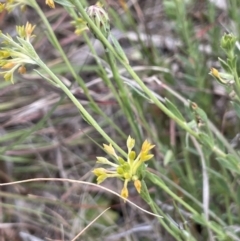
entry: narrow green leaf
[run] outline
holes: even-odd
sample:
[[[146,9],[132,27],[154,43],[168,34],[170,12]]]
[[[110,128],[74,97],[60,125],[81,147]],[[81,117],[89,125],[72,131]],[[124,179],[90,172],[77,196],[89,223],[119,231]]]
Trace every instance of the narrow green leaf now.
[[[134,86],[131,82],[125,81],[126,84],[129,85],[132,90],[142,97],[148,101],[148,102],[153,103],[153,102],[144,92],[143,93],[141,89],[137,88],[137,86]]]
[[[225,157],[227,158],[218,157],[217,159],[220,163],[221,165],[230,170],[239,174],[240,174],[240,160],[238,159],[234,156],[230,154],[229,154]]]
[[[165,104],[168,109],[179,119],[184,122],[186,122],[185,118],[183,116],[176,106],[170,101],[166,98],[165,99]]]
[[[59,87],[55,82],[48,78],[38,71],[39,70],[34,69],[35,72],[44,79],[48,81],[50,84],[54,85],[54,86],[59,88]]]
[[[174,156],[172,150],[168,150],[165,155],[164,158],[164,162],[163,160],[164,166],[167,166],[172,160],[173,162],[173,158]]]
[[[229,66],[223,59],[219,58],[218,57],[219,63],[220,61],[221,66],[226,72],[231,73],[231,68]]]
[[[111,34],[110,33],[110,37],[114,48],[118,54],[121,59],[126,63],[129,64],[129,61],[126,55],[125,54],[125,53],[122,48],[117,39]]]
[[[74,7],[73,3],[72,5],[68,0],[54,0],[54,2],[59,4],[63,6],[70,7]]]
[[[200,142],[205,146],[211,149],[212,150],[214,146],[214,140],[208,135],[204,133],[199,133]]]
[[[204,214],[194,214],[192,217],[193,220],[199,224],[205,225],[206,223],[205,219]]]

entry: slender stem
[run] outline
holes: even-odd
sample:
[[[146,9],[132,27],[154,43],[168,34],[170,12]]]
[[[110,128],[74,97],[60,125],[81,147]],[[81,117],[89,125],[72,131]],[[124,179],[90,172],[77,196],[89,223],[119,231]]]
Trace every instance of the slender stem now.
[[[122,108],[125,113],[125,115],[128,120],[131,127],[131,129],[135,131],[135,135],[137,135],[139,140],[141,135],[137,126],[134,122],[134,119],[128,99],[126,92],[126,91],[124,88],[123,81],[121,80],[119,72],[116,65],[114,57],[112,53],[109,52],[111,51],[106,50],[106,54],[113,76],[113,77],[116,82],[119,89],[119,91],[120,99],[122,100],[122,104],[123,108]]]
[[[53,73],[40,59],[37,61],[42,68],[46,70],[46,71],[62,89],[72,101],[75,105],[80,111],[82,115],[86,118],[107,141],[113,144],[113,145],[122,155],[126,156],[126,153],[110,138],[98,124],[85,109],[74,96],[69,90]],[[80,84],[88,98],[90,99],[91,103],[95,103],[94,102],[91,97],[88,93],[88,90],[85,85],[84,82],[75,71],[72,66],[55,35],[46,17],[40,8],[38,4],[34,1],[32,1],[33,6],[41,18],[47,28],[49,34],[62,57],[70,71],[72,75]],[[94,104],[95,108],[97,107]]]
[[[160,212],[160,214],[165,216],[163,212],[157,207],[155,203],[152,199],[149,193],[146,185],[143,179],[142,181],[141,196],[144,201],[149,205],[153,213],[158,214],[158,216]],[[164,220],[163,218],[158,218],[159,221],[162,225],[168,232],[170,234],[177,240],[181,241],[182,240],[179,236],[174,230],[170,228]]]
[[[197,139],[199,140],[200,138],[197,132],[196,132],[188,126],[186,122],[184,122],[176,117],[165,105],[161,103],[148,87],[144,84],[137,74],[134,71],[131,66],[124,61],[118,54],[114,49],[113,47],[100,31],[89,17],[85,11],[80,1],[74,0],[72,0],[72,1],[81,14],[83,18],[87,21],[91,29],[92,29],[104,46],[106,48],[113,54],[126,69],[132,77],[139,85],[142,89],[151,99],[167,116],[175,121],[179,126]],[[212,149],[217,155],[222,157],[226,157],[226,154],[222,151],[216,146],[213,146]]]
[[[168,188],[165,183],[158,178],[158,177],[153,174],[149,172],[146,172],[146,177],[153,183],[154,183],[161,188],[172,197],[181,204],[194,215],[198,215],[198,212],[185,202],[178,196]]]
[[[185,202],[178,196],[167,187],[164,183],[164,182],[159,179],[159,177],[158,177],[153,174],[149,172],[146,172],[146,176],[150,181],[158,186],[171,196],[172,198],[181,204],[194,215],[199,216],[199,213],[189,205]],[[220,236],[223,236],[224,234],[224,232],[213,225],[212,224],[212,223],[206,220],[205,221],[206,226],[207,226],[217,234]]]
[[[37,5],[36,1],[33,1],[33,6],[36,11],[41,18],[43,22],[45,27],[47,28],[47,30],[52,42],[59,52],[63,60],[66,64],[69,70],[73,77],[79,84],[82,88],[87,97],[90,101],[94,108],[96,108],[96,105],[94,105],[94,102],[92,98],[89,94],[88,88],[86,87],[84,82],[82,78],[76,73],[73,67],[65,53],[60,44],[55,34],[50,25],[48,20],[45,15],[42,11],[38,4]]]
[[[109,143],[113,143],[111,144],[122,154],[120,155],[126,156],[126,153],[112,140],[98,124],[75,97],[71,92],[62,82],[45,64],[39,57],[36,61],[40,67],[44,69],[46,72],[60,87],[71,100],[74,104],[80,111],[80,112],[85,119],[104,137]]]

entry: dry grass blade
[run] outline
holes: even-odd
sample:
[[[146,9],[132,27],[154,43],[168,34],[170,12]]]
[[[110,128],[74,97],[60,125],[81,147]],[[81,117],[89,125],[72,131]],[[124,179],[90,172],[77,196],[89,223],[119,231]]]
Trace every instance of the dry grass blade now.
[[[155,214],[144,209],[140,207],[131,201],[122,197],[121,195],[116,192],[111,190],[107,188],[93,183],[82,181],[69,179],[61,178],[36,178],[32,179],[28,179],[20,181],[4,183],[0,183],[0,186],[6,186],[19,184],[31,182],[37,182],[48,181],[67,182],[71,183],[88,185],[93,186],[113,194],[116,196],[117,196],[122,199],[122,200],[127,202],[130,204],[143,212],[156,217],[161,218],[162,218],[162,216]]]

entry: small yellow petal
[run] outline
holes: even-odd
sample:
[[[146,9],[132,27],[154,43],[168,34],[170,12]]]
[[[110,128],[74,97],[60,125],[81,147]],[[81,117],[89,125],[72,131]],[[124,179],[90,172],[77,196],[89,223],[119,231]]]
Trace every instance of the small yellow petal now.
[[[121,192],[121,196],[126,199],[127,199],[129,194],[128,195],[128,191],[127,187],[123,187],[122,191]]]
[[[3,76],[6,82],[7,81],[11,81],[13,84],[13,73],[11,72],[6,73],[4,76]]]
[[[127,199],[129,195],[127,187],[129,180],[127,179],[125,179],[124,184],[124,186],[122,190],[121,191],[121,195],[122,197]]]
[[[28,22],[27,23],[25,27],[25,32],[27,37],[30,38],[32,36],[33,38],[32,33],[34,29],[35,29],[36,25],[33,25]]]
[[[103,144],[104,149],[107,153],[116,157],[117,158],[119,157],[117,156],[115,151],[112,145],[113,144],[105,145],[107,144]]]
[[[25,28],[24,26],[16,26],[16,30],[18,34],[21,38],[25,38],[26,37],[26,33]]]
[[[216,78],[216,80],[220,82],[221,84],[225,85],[234,83],[234,79],[233,75],[226,73],[219,72],[217,69],[213,68],[211,68],[211,70],[209,74]]]
[[[0,57],[3,58],[8,58],[10,55],[10,51],[2,50],[0,52]]]
[[[141,181],[137,179],[137,180],[134,181],[134,185],[136,189],[138,192],[139,194],[141,191]]]
[[[146,139],[142,145],[141,152],[148,152],[150,150],[155,147],[155,145],[151,145],[151,143],[147,140]]]
[[[127,12],[128,9],[128,5],[125,0],[119,0],[119,2],[124,11]]]
[[[107,170],[103,168],[96,168],[92,171],[96,176],[107,175]]]
[[[5,4],[4,3],[0,3],[0,13],[4,11],[5,9]]]
[[[210,74],[219,79],[220,78],[218,70],[214,68],[211,68],[211,70]]]
[[[47,5],[51,8],[55,8],[55,5],[53,0],[46,0],[45,4],[46,2],[46,6]]]
[[[99,176],[98,176],[97,180],[97,184],[101,184],[108,176],[106,175],[101,175]]]
[[[155,156],[152,154],[148,154],[148,156],[146,152],[144,155],[141,155],[140,159],[142,162],[147,161],[153,158]]]

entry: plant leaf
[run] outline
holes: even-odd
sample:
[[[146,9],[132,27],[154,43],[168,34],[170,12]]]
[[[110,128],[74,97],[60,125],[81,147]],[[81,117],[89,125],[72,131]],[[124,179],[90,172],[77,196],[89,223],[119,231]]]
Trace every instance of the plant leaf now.
[[[186,122],[185,118],[183,116],[176,106],[170,101],[166,98],[165,99],[165,104],[168,109],[179,119],[184,122]]]

